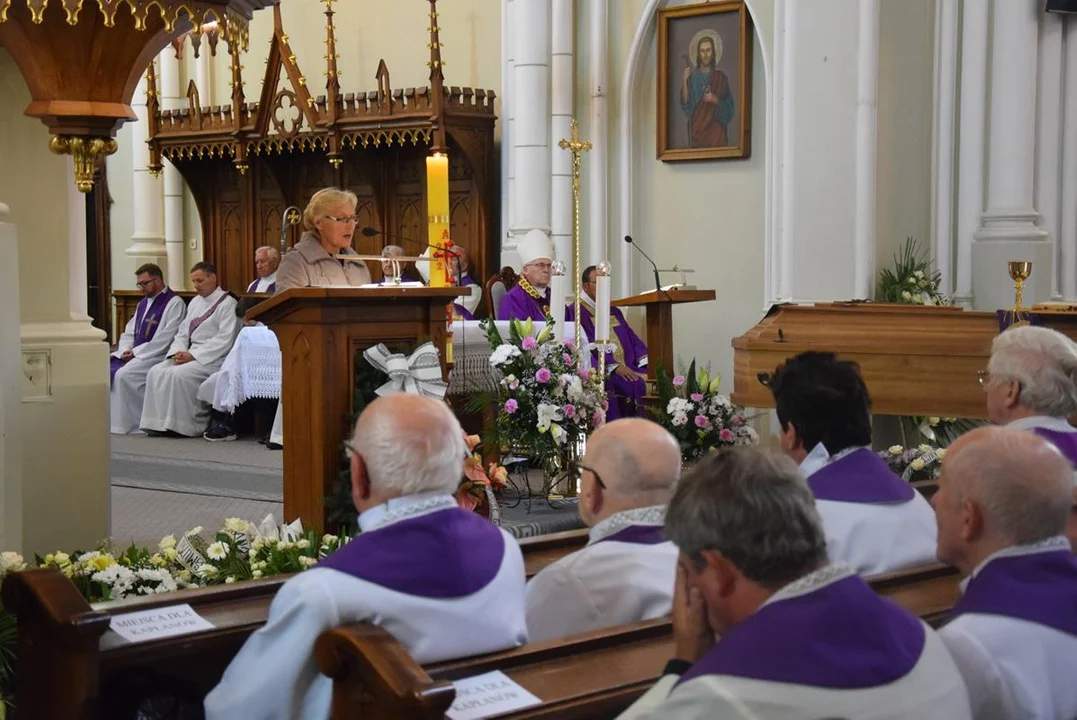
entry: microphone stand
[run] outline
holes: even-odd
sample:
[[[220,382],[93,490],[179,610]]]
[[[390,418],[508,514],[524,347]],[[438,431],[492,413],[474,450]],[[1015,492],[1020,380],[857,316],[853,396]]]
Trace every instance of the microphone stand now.
[[[662,293],[670,303],[674,302],[668,292],[661,287],[659,271],[656,264],[634,241],[631,235],[624,235],[624,241],[633,247],[651,264],[656,288],[656,294]]]

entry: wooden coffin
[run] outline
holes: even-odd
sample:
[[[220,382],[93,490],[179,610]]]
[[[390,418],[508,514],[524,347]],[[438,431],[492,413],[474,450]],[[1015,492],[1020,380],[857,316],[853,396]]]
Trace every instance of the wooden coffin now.
[[[967,311],[960,308],[868,303],[838,302],[807,305],[777,305],[771,308],[762,321],[734,341],[734,389],[731,400],[738,405],[763,408],[775,406],[771,392],[760,380],[761,375],[772,373],[785,359],[805,351],[830,351],[859,364],[872,398],[874,412],[881,414],[976,418],[984,417],[984,398],[978,383],[978,371],[986,366],[992,341],[999,329],[996,313]],[[1037,312],[1036,321],[1077,339],[1077,314],[1069,312]]]

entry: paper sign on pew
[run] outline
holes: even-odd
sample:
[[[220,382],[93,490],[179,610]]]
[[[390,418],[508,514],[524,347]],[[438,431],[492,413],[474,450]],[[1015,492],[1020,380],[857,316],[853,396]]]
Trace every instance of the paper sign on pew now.
[[[148,610],[111,616],[110,629],[128,641],[134,643],[143,642],[212,629],[213,625],[194,611],[189,604],[181,604]]]
[[[494,671],[463,679],[453,681],[456,697],[446,716],[452,720],[479,720],[508,712],[541,704],[541,700],[512,680],[501,671]]]

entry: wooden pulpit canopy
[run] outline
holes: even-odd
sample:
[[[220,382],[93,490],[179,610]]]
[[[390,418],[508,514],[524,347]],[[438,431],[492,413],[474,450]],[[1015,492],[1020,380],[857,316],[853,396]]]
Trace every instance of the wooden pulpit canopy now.
[[[961,308],[867,303],[819,303],[812,305],[775,305],[762,321],[734,341],[734,403],[750,407],[774,407],[771,391],[761,380],[787,358],[808,350],[836,352],[840,358],[858,362],[872,398],[873,411],[880,414],[975,418],[985,416],[984,397],[978,382],[978,371],[986,366],[992,341],[1000,329],[994,312],[965,311]],[[1056,313],[1048,316],[1044,324],[1077,339],[1077,314]]]
[[[662,368],[671,375],[675,372],[674,364],[672,307],[677,304],[710,301],[716,298],[715,290],[689,290],[673,288],[669,290],[654,290],[614,301],[612,305],[618,307],[646,307],[646,315],[648,362],[648,380],[655,381],[658,368]]]
[[[24,113],[40,119],[51,132],[49,147],[55,153],[73,155],[76,183],[83,192],[90,191],[99,157],[115,152],[117,146],[113,136],[121,124],[136,118],[130,104],[136,85],[149,64],[177,35],[200,27],[202,23],[216,22],[230,46],[245,51],[248,38],[247,22],[255,10],[275,4],[275,0],[51,0],[0,0],[0,46],[7,48],[21,72],[33,99]]]
[[[429,241],[425,160],[432,151],[446,152],[449,159],[450,230],[453,243],[469,250],[472,276],[483,277],[497,265],[496,221],[497,171],[494,160],[494,91],[446,86],[443,76],[435,0],[411,0],[399,10],[430,26],[430,50],[416,48],[417,61],[430,66],[429,87],[392,89],[388,67],[382,61],[375,76],[376,90],[352,93],[341,90],[332,4],[325,9],[328,52],[324,71],[306,76],[283,28],[279,7],[274,9],[274,29],[260,96],[250,103],[244,92],[242,57],[232,53],[232,98],[227,106],[203,107],[195,84],[188,85],[186,108],[162,111],[155,90],[149,97],[151,169],[160,169],[165,158],[178,168],[194,195],[205,236],[204,258],[215,263],[224,287],[245,287],[254,276],[253,253],[261,245],[295,245],[301,228],[288,225],[282,241],[282,221],[289,207],[303,208],[316,190],[330,186],[346,188],[358,195],[358,224],[352,246],[362,255],[378,255],[385,244],[400,244],[408,255],[421,255]],[[374,280],[382,276],[379,264],[369,263]],[[325,87],[325,95],[315,95],[314,85]],[[368,236],[360,231],[366,226],[379,232]]]

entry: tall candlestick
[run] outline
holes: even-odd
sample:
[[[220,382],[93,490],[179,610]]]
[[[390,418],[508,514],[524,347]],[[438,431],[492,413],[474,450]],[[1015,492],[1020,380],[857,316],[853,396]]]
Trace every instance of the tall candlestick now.
[[[564,336],[565,322],[565,264],[558,260],[552,263],[550,287],[550,314],[553,320],[555,337],[561,340]]]
[[[446,248],[451,247],[449,208],[449,159],[444,153],[435,153],[426,158],[428,223],[428,243],[438,248],[431,263],[429,282],[430,287],[445,287],[452,284],[452,275],[447,260]]]
[[[608,343],[610,330],[611,285],[610,264],[605,261],[601,261],[596,268],[596,303],[595,326],[595,343]]]

